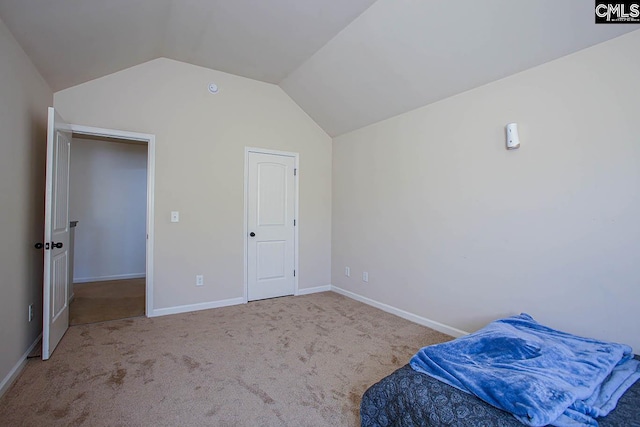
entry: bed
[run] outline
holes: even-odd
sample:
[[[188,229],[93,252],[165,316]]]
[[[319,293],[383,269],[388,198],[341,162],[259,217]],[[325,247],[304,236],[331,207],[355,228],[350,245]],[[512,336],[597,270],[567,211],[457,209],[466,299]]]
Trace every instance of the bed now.
[[[362,426],[455,426],[466,427],[493,426],[500,427],[530,425],[537,426],[552,424],[558,426],[609,426],[640,427],[640,357],[634,356],[629,346],[577,336],[553,329],[539,323],[525,312],[519,315],[495,321],[475,333],[445,343],[424,347],[417,352],[408,364],[372,386],[364,393],[360,410]]]
[[[399,427],[422,426],[436,427],[445,426],[468,427],[519,427],[524,426],[510,414],[493,407],[476,397],[461,391],[429,376],[415,371],[407,364],[372,386],[363,395],[360,410],[362,427],[383,427],[390,426]],[[597,419],[601,427],[640,427],[640,381],[638,381],[624,394],[613,411],[605,417]]]

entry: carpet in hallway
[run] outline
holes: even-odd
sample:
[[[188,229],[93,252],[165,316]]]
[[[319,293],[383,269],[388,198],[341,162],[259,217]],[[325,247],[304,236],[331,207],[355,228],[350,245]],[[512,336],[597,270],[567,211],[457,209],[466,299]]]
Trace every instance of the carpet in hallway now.
[[[70,305],[69,320],[70,325],[76,325],[142,316],[145,314],[145,278],[130,279],[74,284],[74,298]]]
[[[41,426],[359,426],[359,402],[365,389],[407,362],[420,347],[450,339],[445,335],[332,292],[252,302],[248,304],[153,318],[144,317],[70,327],[49,361],[30,359],[17,381],[0,401],[0,418],[4,425]]]

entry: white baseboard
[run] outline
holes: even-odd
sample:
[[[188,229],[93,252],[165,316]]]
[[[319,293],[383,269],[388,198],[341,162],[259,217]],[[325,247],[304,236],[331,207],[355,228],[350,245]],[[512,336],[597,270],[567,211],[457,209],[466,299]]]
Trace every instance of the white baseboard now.
[[[246,300],[242,297],[230,299],[185,305],[158,309],[154,309],[152,314],[147,317],[155,317],[181,313],[190,312],[222,307],[245,304]]]
[[[420,316],[414,314],[397,308],[354,293],[332,285],[330,290],[350,298],[364,303],[413,322],[430,328],[448,335],[455,337],[459,337],[470,334],[468,332],[452,327],[430,319]]]
[[[42,337],[42,334],[40,334],[18,361],[5,377],[0,384],[0,396],[1,398],[4,394],[10,387],[17,378],[22,371],[26,363],[27,357],[32,351],[39,342]]]
[[[309,288],[298,289],[296,296],[306,295],[316,293],[329,291],[333,290],[331,285],[323,285],[325,286],[320,286]]]
[[[116,275],[104,276],[89,277],[79,278],[74,278],[73,281],[74,284],[80,283],[84,283],[98,281],[104,281],[119,280],[128,279],[145,278],[146,274],[144,273],[137,273]]]

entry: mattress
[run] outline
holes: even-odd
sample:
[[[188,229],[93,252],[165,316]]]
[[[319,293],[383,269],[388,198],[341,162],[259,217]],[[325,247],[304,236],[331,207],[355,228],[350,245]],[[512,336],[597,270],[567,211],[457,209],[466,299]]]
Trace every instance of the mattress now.
[[[425,374],[414,371],[409,365],[405,365],[369,388],[363,395],[360,410],[362,427],[392,426],[396,427],[425,426],[435,427],[444,426],[471,427],[514,427],[523,425],[510,414],[492,406],[472,395],[463,392]],[[601,427],[640,427],[640,381],[637,381],[620,399],[616,408],[607,416],[597,420]]]

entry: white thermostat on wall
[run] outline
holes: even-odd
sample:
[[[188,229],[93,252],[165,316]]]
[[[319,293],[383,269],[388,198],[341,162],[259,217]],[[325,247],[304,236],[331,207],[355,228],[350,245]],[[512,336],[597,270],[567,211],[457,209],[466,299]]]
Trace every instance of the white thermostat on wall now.
[[[215,83],[211,83],[208,85],[208,89],[210,93],[214,94],[218,93],[219,89],[217,85]]]
[[[519,149],[520,145],[520,141],[518,133],[518,127],[517,123],[508,123],[506,126],[506,146],[507,150]]]

